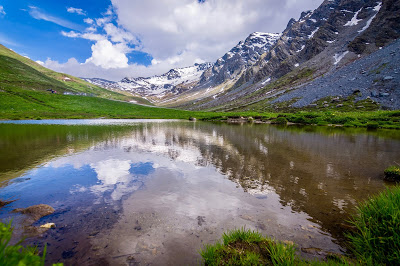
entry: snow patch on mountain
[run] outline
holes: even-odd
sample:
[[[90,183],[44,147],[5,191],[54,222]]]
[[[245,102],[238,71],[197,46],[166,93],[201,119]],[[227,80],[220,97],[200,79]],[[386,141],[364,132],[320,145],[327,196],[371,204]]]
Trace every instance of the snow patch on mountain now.
[[[349,21],[343,26],[353,26],[358,25],[358,22],[362,20],[361,19],[357,19],[358,14],[361,12],[362,8],[356,12],[350,21]]]

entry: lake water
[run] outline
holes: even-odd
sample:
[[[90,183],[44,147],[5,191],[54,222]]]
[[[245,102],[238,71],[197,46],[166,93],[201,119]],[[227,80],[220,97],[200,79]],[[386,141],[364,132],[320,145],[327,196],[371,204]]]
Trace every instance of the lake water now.
[[[43,246],[47,242],[47,261],[71,264],[116,265],[155,264],[182,265],[195,264],[200,261],[199,250],[204,244],[213,243],[227,230],[244,227],[281,240],[293,241],[299,249],[318,248],[331,252],[342,253],[344,224],[358,202],[384,189],[383,170],[390,165],[400,161],[400,131],[392,131],[321,127],[282,127],[260,124],[234,124],[155,120],[51,120],[47,121],[13,121],[0,123],[0,200],[16,200],[0,209],[0,219],[4,222],[13,219],[16,236],[28,235],[27,243]],[[35,222],[34,227],[53,221],[57,227],[39,235],[27,223],[24,215],[10,212],[16,208],[25,208],[37,204],[49,204],[56,212]]]

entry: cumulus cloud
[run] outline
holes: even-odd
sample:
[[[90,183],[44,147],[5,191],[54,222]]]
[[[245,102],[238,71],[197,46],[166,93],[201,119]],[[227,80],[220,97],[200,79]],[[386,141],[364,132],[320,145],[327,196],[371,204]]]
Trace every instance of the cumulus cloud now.
[[[301,11],[315,9],[323,0],[284,0],[280,1],[268,0],[205,0],[201,1],[195,0],[111,0],[112,4],[100,18],[83,20],[90,26],[83,33],[74,31],[61,33],[66,37],[87,39],[96,42],[92,46],[92,56],[83,63],[78,63],[74,58],[63,64],[50,60],[45,61],[45,66],[61,71],[76,75],[78,68],[82,77],[100,77],[114,80],[118,80],[126,76],[134,77],[161,74],[172,68],[188,66],[200,62],[213,62],[246,37],[251,33],[256,31],[267,32],[282,32],[286,26],[290,18],[299,18]],[[151,65],[147,67],[135,64],[128,64],[127,54],[134,50],[149,54],[154,58]]]
[[[68,7],[67,10],[67,12],[72,13],[77,13],[75,14],[86,16],[86,12],[84,11],[83,10],[83,9],[71,7]]]
[[[5,14],[6,16],[6,13],[3,6],[0,6],[0,17],[4,16]]]
[[[99,66],[105,69],[116,68],[124,68],[128,67],[128,59],[126,55],[131,49],[123,43],[114,44],[107,40],[102,40],[97,42],[91,46],[92,52],[92,56],[88,59],[87,59],[85,63],[89,63],[90,62],[97,66]]]

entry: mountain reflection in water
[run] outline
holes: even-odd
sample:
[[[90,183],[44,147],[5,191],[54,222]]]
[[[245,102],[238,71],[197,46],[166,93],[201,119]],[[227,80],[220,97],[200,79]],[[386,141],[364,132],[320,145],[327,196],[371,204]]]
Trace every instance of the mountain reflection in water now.
[[[381,176],[384,168],[398,159],[400,133],[393,131],[373,131],[316,127],[277,127],[266,125],[232,125],[216,123],[197,123],[166,121],[128,121],[124,124],[84,125],[24,125],[0,124],[0,176],[3,183],[0,193],[1,200],[19,199],[1,210],[0,217],[4,220],[14,218],[16,223],[22,223],[22,217],[9,213],[13,209],[43,203],[53,206],[58,212],[38,222],[50,221],[61,224],[61,228],[45,233],[44,238],[48,243],[58,243],[48,247],[50,261],[65,261],[73,263],[84,263],[103,256],[109,263],[121,263],[131,253],[141,262],[156,263],[168,258],[170,263],[191,263],[198,259],[197,250],[204,244],[218,239],[223,231],[243,226],[255,229],[283,240],[292,240],[301,247],[320,246],[330,251],[341,252],[339,245],[343,237],[341,225],[354,210],[357,202],[385,188]],[[186,259],[179,261],[171,259],[184,249],[187,253]],[[90,238],[75,244],[70,243],[74,236]],[[43,240],[32,238],[34,243],[42,245]],[[96,252],[88,251],[88,246],[94,246]],[[70,238],[64,237],[65,232],[70,232]]]

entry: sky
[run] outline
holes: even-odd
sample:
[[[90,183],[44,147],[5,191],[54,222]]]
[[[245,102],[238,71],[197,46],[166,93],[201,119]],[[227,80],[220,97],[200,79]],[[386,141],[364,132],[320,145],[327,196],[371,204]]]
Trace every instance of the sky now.
[[[189,66],[195,63],[214,62],[247,36],[253,32],[264,32],[279,33],[284,30],[290,18],[298,19],[302,11],[316,9],[323,0],[150,0],[0,0],[0,44],[5,46],[53,70],[80,77],[101,78],[116,81],[126,77],[145,77],[162,74],[173,68]]]

